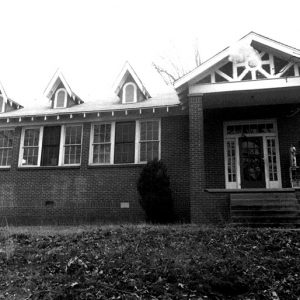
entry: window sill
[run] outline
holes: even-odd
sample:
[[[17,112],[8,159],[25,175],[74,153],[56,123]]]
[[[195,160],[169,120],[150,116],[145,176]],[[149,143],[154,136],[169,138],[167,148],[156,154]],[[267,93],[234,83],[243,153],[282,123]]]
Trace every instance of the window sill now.
[[[76,166],[24,166],[18,167],[18,170],[48,170],[52,170],[73,169],[80,169],[80,165]]]
[[[0,171],[9,171],[11,168],[11,166],[0,166]]]
[[[145,163],[126,163],[122,164],[91,164],[86,167],[90,169],[99,168],[115,168],[138,167],[144,166],[147,164]]]

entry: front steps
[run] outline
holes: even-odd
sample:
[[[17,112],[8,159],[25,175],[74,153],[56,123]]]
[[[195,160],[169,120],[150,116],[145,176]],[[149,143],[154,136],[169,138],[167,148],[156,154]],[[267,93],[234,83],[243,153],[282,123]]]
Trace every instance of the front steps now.
[[[234,225],[239,225],[255,227],[300,227],[300,207],[294,191],[290,192],[258,192],[236,193],[232,193],[230,196],[230,204],[231,220]]]

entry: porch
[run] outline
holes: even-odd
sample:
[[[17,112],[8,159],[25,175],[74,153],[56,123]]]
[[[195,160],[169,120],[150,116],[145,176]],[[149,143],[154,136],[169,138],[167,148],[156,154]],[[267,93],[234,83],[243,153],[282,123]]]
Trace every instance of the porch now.
[[[290,146],[294,144],[299,154],[300,144],[300,117],[298,99],[295,90],[287,90],[284,99],[280,102],[277,94],[273,91],[256,91],[239,93],[239,99],[236,93],[223,95],[225,98],[236,99],[235,106],[233,102],[228,106],[223,103],[223,107],[213,105],[215,99],[220,99],[222,95],[206,95],[189,98],[190,120],[190,153],[191,207],[191,220],[199,220],[203,222],[229,221],[235,224],[247,224],[253,226],[300,226],[300,216],[299,207],[300,192],[291,186],[290,169]],[[201,102],[202,125],[197,124],[197,133],[193,131],[194,122],[199,122],[199,109],[196,120],[194,102]],[[261,99],[270,99],[272,94],[276,103],[260,100],[264,105],[250,105],[249,99],[256,98],[259,92]],[[196,134],[200,139],[197,144],[193,145],[193,139]],[[199,131],[199,127],[203,127],[203,132]],[[239,105],[242,100],[244,105]],[[197,151],[193,148],[197,146]]]

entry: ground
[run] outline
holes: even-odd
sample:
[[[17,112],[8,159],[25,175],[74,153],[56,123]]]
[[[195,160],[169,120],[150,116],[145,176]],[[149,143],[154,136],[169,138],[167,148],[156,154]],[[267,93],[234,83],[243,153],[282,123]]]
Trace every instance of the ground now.
[[[281,299],[300,300],[300,232],[295,230],[261,229],[206,227],[191,225],[161,226],[138,225],[120,226],[56,227],[0,228],[0,299],[200,299],[269,299],[276,300]]]

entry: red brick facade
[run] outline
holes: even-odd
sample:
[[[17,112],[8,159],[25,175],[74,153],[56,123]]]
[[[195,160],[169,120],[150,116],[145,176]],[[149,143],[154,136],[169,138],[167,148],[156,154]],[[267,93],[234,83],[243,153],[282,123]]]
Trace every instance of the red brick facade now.
[[[36,167],[32,168],[18,167],[21,127],[17,126],[15,130],[13,145],[13,162],[11,168],[0,171],[0,195],[1,203],[0,216],[1,226],[6,223],[21,224],[61,224],[103,222],[141,222],[145,220],[143,212],[139,204],[136,183],[142,168],[143,164],[98,166],[88,166],[91,122],[84,122],[81,163],[80,167]],[[170,178],[175,205],[176,218],[180,222],[187,222],[190,218],[188,175],[188,115],[161,117],[161,158],[166,164]],[[120,208],[121,202],[129,202],[129,208]]]

